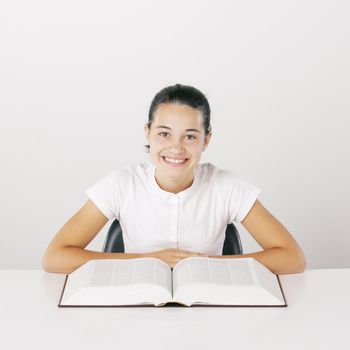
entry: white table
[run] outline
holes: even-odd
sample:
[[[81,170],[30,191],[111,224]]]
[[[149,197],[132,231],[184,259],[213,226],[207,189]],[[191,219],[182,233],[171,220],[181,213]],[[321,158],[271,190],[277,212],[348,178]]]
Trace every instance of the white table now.
[[[334,269],[330,270],[310,270],[302,274],[280,276],[288,304],[287,308],[244,308],[198,307],[190,308],[180,307],[100,308],[58,308],[57,304],[65,275],[50,274],[37,270],[0,270],[0,345],[2,349],[43,349],[48,350],[61,349],[146,349],[255,349],[318,349],[345,349],[350,347],[350,269]]]

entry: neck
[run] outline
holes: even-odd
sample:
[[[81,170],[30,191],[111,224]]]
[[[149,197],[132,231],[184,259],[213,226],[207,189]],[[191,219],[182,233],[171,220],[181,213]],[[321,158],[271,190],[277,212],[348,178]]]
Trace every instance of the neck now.
[[[158,169],[156,169],[155,176],[156,182],[158,183],[159,187],[165,191],[170,192],[176,194],[185,190],[191,186],[193,182],[194,178],[193,174],[192,174],[188,177],[179,179],[177,178],[172,179],[174,178],[165,177],[160,174],[159,175]]]

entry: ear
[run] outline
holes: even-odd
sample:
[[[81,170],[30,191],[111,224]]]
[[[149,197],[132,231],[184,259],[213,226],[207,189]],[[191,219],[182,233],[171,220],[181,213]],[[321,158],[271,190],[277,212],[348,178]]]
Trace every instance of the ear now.
[[[208,146],[212,135],[211,131],[210,133],[209,133],[205,136],[203,150],[202,152],[204,152]]]
[[[145,136],[148,141],[149,138],[150,128],[149,128],[147,123],[146,122],[144,126]]]

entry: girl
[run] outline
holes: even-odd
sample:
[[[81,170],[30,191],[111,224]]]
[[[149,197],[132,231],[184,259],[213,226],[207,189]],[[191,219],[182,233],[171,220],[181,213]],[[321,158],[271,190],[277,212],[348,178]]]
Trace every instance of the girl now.
[[[306,264],[303,252],[286,228],[264,208],[258,199],[259,189],[232,172],[219,169],[210,163],[200,164],[201,153],[208,147],[212,134],[210,123],[210,108],[206,97],[198,90],[190,86],[177,84],[163,89],[154,97],[150,107],[148,123],[144,126],[150,155],[152,162],[140,164],[131,164],[121,170],[115,171],[87,190],[89,199],[81,209],[61,228],[48,247],[43,258],[43,267],[47,272],[70,273],[90,259],[124,259],[144,257],[160,258],[172,267],[182,259],[195,256],[207,256],[219,258],[253,257],[276,274],[296,273],[304,271]],[[239,255],[221,255],[226,226],[232,222],[240,222],[264,250],[255,253]],[[122,226],[125,253],[108,253],[91,251],[84,249],[111,218],[117,218]]]

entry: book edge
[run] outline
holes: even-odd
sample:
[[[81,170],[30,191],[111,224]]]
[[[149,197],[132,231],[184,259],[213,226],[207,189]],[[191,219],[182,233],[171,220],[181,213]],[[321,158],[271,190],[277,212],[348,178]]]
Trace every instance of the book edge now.
[[[65,278],[64,284],[62,289],[58,304],[57,306],[60,307],[62,307],[62,304],[61,304],[63,297],[67,282],[68,278],[69,275],[67,274]]]
[[[284,304],[278,305],[237,305],[227,304],[229,305],[223,304],[199,304],[195,303],[188,305],[183,303],[179,301],[171,300],[165,303],[157,305],[151,303],[147,304],[139,304],[117,305],[66,305],[62,304],[62,301],[66,287],[69,275],[67,274],[65,278],[64,284],[61,293],[57,307],[63,307],[61,308],[78,307],[137,307],[161,307],[165,306],[169,303],[175,303],[179,305],[179,307],[222,307],[287,307],[288,305],[282,285],[278,274],[275,275],[281,292]],[[173,287],[173,271],[171,269],[171,282]],[[171,289],[172,297],[173,295],[173,288]]]

